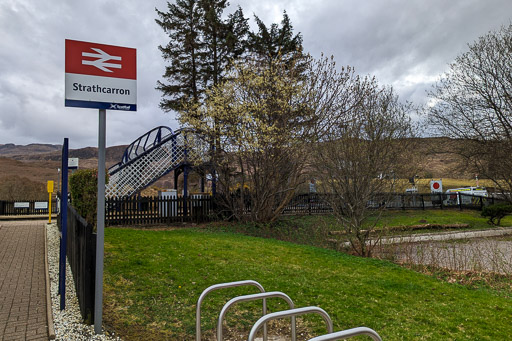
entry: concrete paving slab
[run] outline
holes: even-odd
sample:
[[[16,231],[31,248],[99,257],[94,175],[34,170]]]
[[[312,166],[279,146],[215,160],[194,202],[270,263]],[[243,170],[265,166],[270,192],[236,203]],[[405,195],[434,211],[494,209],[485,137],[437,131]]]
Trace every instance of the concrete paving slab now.
[[[48,328],[46,294],[45,251],[44,244],[46,220],[17,220],[15,221],[0,221],[0,340],[48,340]]]

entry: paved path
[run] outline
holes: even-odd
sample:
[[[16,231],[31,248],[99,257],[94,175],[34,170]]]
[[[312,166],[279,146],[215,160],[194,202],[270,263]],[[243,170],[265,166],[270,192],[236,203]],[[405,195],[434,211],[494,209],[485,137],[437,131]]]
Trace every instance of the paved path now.
[[[512,275],[512,241],[506,241],[487,238],[480,239],[476,238],[461,242],[453,243],[442,241],[438,241],[412,244],[400,246],[397,243],[394,252],[397,261],[401,262],[428,265],[451,269],[457,271],[487,271],[504,274]]]
[[[386,237],[381,239],[381,244],[410,243],[421,242],[442,241],[466,239],[490,237],[496,237],[512,235],[512,227],[501,227],[497,228],[491,228],[483,230],[452,231],[448,232],[440,232],[421,234],[413,234],[404,236]]]
[[[418,234],[399,235],[388,237],[382,237],[377,243],[381,245],[428,242],[441,241],[460,240],[480,238],[493,238],[512,235],[512,227],[499,227],[497,228],[491,228],[483,230],[450,231],[446,232],[438,232]],[[339,245],[343,247],[351,247],[350,242],[340,242]],[[372,239],[366,243],[376,244],[376,240]]]
[[[35,221],[0,221],[0,340],[48,340],[48,331],[46,309],[46,298],[44,254],[44,235],[45,221]]]

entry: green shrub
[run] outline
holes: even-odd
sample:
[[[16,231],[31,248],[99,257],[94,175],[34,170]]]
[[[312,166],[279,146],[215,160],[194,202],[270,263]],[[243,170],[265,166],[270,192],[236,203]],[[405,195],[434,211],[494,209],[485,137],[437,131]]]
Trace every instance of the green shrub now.
[[[73,206],[82,217],[86,219],[86,221],[95,226],[96,225],[97,207],[97,169],[83,169],[75,171],[70,177],[69,184],[70,188],[72,203]],[[105,182],[108,183],[108,172],[106,172],[106,177]]]
[[[483,208],[481,215],[484,217],[488,217],[488,223],[497,226],[500,224],[501,219],[505,217],[507,215],[512,213],[512,205],[508,204],[504,204],[502,203],[500,204],[496,204],[487,206]]]

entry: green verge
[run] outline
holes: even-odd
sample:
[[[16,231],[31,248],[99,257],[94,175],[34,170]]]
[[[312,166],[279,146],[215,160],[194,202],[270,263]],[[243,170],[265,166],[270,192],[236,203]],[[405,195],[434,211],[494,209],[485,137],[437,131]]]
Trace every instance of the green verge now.
[[[344,230],[333,215],[289,216],[281,216],[283,217],[271,224],[217,222],[208,224],[207,228],[213,231],[233,232],[256,237],[270,238],[284,241],[327,248],[333,248],[333,244],[327,241],[333,237],[329,232]],[[487,219],[481,216],[479,211],[469,210],[404,210],[387,210],[382,212],[375,227],[376,230],[392,227],[395,229],[385,231],[385,235],[399,235],[423,233],[430,233],[438,231],[448,231],[444,229],[416,229],[412,230],[407,226],[428,224],[439,225],[467,224],[469,227],[464,230],[486,229],[494,227],[487,223]],[[370,216],[363,226],[364,229],[374,227],[376,216]],[[503,218],[501,226],[512,226],[512,216]]]
[[[484,229],[494,227],[487,223],[487,218],[482,217],[480,211],[472,210],[459,210],[449,209],[442,210],[417,210],[395,211],[385,211],[378,222],[377,226],[381,227],[386,226],[402,226],[424,224],[469,224],[472,229]],[[502,219],[501,226],[512,226],[512,216],[509,216]],[[371,217],[369,222],[373,222],[376,217]]]
[[[503,340],[509,338],[512,321],[512,298],[491,289],[472,289],[456,284],[451,284],[398,266],[387,261],[359,258],[324,249],[273,240],[196,229],[159,231],[113,228],[107,228],[105,234],[104,321],[127,340],[193,340],[195,333],[195,311],[197,299],[203,290],[212,284],[249,279],[257,280],[268,291],[281,291],[289,295],[297,307],[315,305],[327,311],[333,319],[335,331],[364,325],[374,329],[386,340]],[[205,335],[211,336],[222,305],[233,296],[257,292],[254,288],[246,287],[215,292],[208,296],[203,306],[202,330]],[[257,304],[242,303],[228,314],[228,326],[236,326],[246,332],[258,317],[261,307]],[[300,325],[315,335],[326,332],[322,320],[308,315]],[[286,309],[285,303],[277,299],[270,299],[269,306],[272,311]]]
[[[407,226],[425,224],[469,224],[471,229],[483,229],[495,227],[487,223],[487,218],[482,217],[480,211],[472,210],[439,209],[437,210],[390,210],[383,211],[381,215],[377,217],[377,214],[369,216],[363,227],[364,228],[372,227],[377,220],[376,228]],[[337,230],[341,229],[333,215],[312,215],[310,216],[285,216],[280,219],[284,222],[290,222],[298,225],[307,227],[316,226],[324,226],[329,230]],[[512,216],[507,216],[501,220],[500,226],[512,226]]]

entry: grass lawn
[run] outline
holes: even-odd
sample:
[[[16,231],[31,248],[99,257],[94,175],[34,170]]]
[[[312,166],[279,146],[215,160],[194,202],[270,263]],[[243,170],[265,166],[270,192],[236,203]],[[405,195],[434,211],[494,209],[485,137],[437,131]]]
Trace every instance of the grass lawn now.
[[[333,246],[325,241],[331,237],[328,232],[343,230],[333,215],[312,215],[310,216],[282,216],[278,222],[271,225],[241,224],[221,222],[213,223],[209,225],[210,230],[215,231],[233,232],[258,237],[270,238],[302,244],[323,247]],[[450,209],[440,210],[384,210],[377,223],[376,229],[381,229],[387,227],[404,227],[402,229],[387,231],[385,235],[400,235],[414,233],[435,232],[435,229],[409,230],[406,226],[424,224],[468,224],[470,229],[485,229],[493,227],[487,223],[487,219],[480,216],[480,211],[468,210],[461,211]],[[501,221],[501,226],[512,226],[512,216],[507,216]],[[372,228],[376,218],[370,216],[364,228]]]
[[[385,210],[379,218],[376,226],[377,228],[390,227],[395,227],[425,224],[469,224],[471,229],[484,229],[494,227],[487,223],[487,218],[482,217],[480,211],[473,210],[439,209],[435,210],[431,209],[429,210]],[[306,227],[313,226],[324,226],[329,230],[341,230],[334,216],[330,215],[313,215],[311,216],[284,216],[281,220],[288,223]],[[507,216],[501,220],[500,226],[512,226],[512,216]],[[373,226],[377,216],[370,216],[365,224],[368,227]]]
[[[505,340],[510,338],[512,321],[512,295],[488,289],[475,290],[455,284],[451,284],[400,267],[389,262],[355,257],[324,249],[267,239],[197,229],[163,230],[159,231],[113,228],[105,230],[105,263],[104,322],[111,326],[127,340],[194,340],[195,331],[195,306],[200,293],[211,284],[248,279],[259,281],[267,291],[281,291],[289,295],[298,307],[312,305],[320,306],[330,314],[337,330],[361,326],[373,328],[386,340]],[[238,288],[210,295],[203,305],[203,335],[213,336],[214,325],[224,301],[238,295],[257,292],[251,288]],[[236,325],[248,330],[259,314],[260,305],[243,303],[228,314],[228,325]],[[299,325],[315,334],[326,332],[321,319],[309,317]],[[276,298],[268,302],[272,310],[285,309],[285,304]]]
[[[487,218],[482,217],[480,211],[472,210],[465,210],[447,209],[443,210],[439,209],[437,210],[417,210],[395,211],[385,211],[378,222],[377,226],[381,227],[386,226],[402,226],[424,224],[469,224],[472,229],[483,229],[493,227],[487,223]],[[503,217],[500,226],[512,226],[512,216]],[[371,222],[374,218],[370,218]]]

